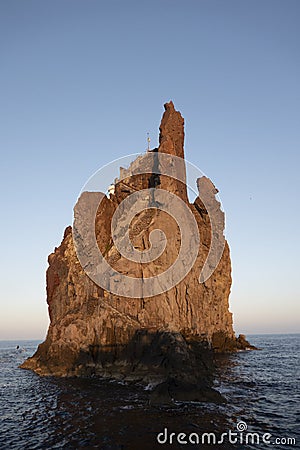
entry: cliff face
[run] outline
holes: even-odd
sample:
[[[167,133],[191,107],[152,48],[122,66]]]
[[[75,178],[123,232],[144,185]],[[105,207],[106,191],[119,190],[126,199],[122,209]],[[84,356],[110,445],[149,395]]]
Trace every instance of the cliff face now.
[[[22,366],[43,375],[53,374],[61,376],[97,374],[105,376],[125,377],[151,379],[149,367],[153,368],[152,378],[160,372],[166,358],[170,361],[171,370],[175,373],[176,360],[170,356],[170,349],[181,356],[180,365],[195,359],[192,347],[195,343],[221,350],[234,348],[238,345],[232,327],[232,315],[229,311],[228,299],[231,286],[231,265],[228,245],[225,241],[222,256],[215,269],[205,282],[199,283],[199,276],[209,254],[214,235],[223,234],[224,216],[214,195],[217,191],[211,182],[204,177],[198,180],[198,188],[204,192],[192,205],[188,203],[185,181],[185,166],[180,163],[177,169],[178,179],[174,180],[163,171],[158,173],[135,173],[135,168],[141,169],[144,163],[142,155],[127,169],[121,169],[120,178],[116,180],[115,193],[108,198],[104,195],[96,213],[95,233],[98,246],[106,260],[118,274],[143,280],[133,295],[128,286],[128,295],[118,295],[114,289],[120,280],[113,274],[109,277],[110,289],[97,284],[84,271],[77,255],[71,226],[66,229],[61,245],[48,257],[49,267],[47,271],[47,301],[49,308],[50,324],[46,340],[38,349],[34,356],[26,361]],[[177,222],[162,207],[157,198],[149,198],[161,189],[170,192],[182,200],[192,214],[200,236],[200,242],[193,265],[183,279],[167,290],[162,287],[162,292],[152,295],[146,290],[147,280],[164,273],[174,262],[180,250],[181,229]],[[130,223],[129,236],[135,250],[142,252],[151,248],[151,232],[158,229],[163,230],[166,238],[165,250],[153,261],[128,261],[117,248],[111,235],[111,224],[114,214],[126,199],[142,189],[152,189],[147,198],[149,207],[137,214]],[[166,105],[160,128],[159,148],[151,152],[151,163],[163,166],[158,156],[163,153],[184,159],[184,121],[171,102]],[[79,246],[85,231],[82,217],[86,217],[97,193],[83,192],[75,208],[75,218],[81,212],[81,222],[77,219],[78,227],[76,238]],[[207,204],[217,218],[214,230]],[[187,245],[183,259],[195,250]],[[122,241],[121,217],[118,222],[120,230],[116,233]],[[87,259],[90,252],[82,247]]]

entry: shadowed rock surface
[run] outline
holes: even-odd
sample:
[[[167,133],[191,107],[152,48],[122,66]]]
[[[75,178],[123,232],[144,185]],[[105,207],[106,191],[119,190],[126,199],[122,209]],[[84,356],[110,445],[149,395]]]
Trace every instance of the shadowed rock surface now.
[[[199,275],[208,255],[213,233],[223,233],[224,223],[224,214],[220,209],[220,204],[215,198],[217,190],[209,179],[203,177],[197,180],[197,185],[218,218],[216,229],[212,230],[208,211],[199,196],[192,205],[188,202],[184,162],[178,169],[181,181],[153,173],[135,174],[135,169],[143,166],[144,160],[141,155],[126,169],[120,168],[120,178],[116,179],[115,192],[110,198],[104,197],[98,209],[95,222],[97,244],[110,265],[120,273],[129,276],[144,279],[163,273],[176,259],[180,245],[180,231],[175,220],[163,211],[151,208],[140,213],[131,221],[130,238],[135,249],[142,251],[149,249],[149,237],[152,230],[163,229],[167,239],[166,251],[154,261],[147,263],[128,261],[118,252],[111,235],[111,220],[117,208],[127,196],[138,190],[158,187],[174,194],[185,202],[195,218],[201,239],[198,255],[195,264],[183,280],[166,292],[150,297],[144,297],[142,292],[136,295],[141,298],[120,297],[104,290],[92,281],[83,270],[76,254],[71,227],[67,227],[61,244],[48,258],[49,266],[47,273],[47,301],[49,309],[50,325],[45,342],[40,345],[36,353],[23,364],[23,368],[30,369],[41,375],[72,376],[98,376],[150,383],[156,386],[151,395],[151,402],[168,402],[173,400],[222,401],[221,396],[211,388],[212,374],[212,350],[220,352],[251,348],[243,335],[237,339],[234,334],[228,301],[231,285],[231,266],[229,248],[226,241],[221,259],[213,273],[204,283],[199,283]],[[155,154],[163,153],[184,158],[184,120],[171,102],[166,104],[160,127],[159,148],[152,151],[155,164]],[[75,212],[84,207],[88,211],[88,205],[97,193],[83,192],[75,208]],[[111,278],[111,283],[119,281]]]

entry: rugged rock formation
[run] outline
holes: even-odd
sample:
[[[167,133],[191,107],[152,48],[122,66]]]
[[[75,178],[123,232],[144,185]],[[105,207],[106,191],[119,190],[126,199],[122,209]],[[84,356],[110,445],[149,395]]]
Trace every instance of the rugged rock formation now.
[[[213,273],[204,283],[198,283],[199,275],[209,252],[213,233],[223,233],[224,217],[219,204],[213,195],[206,199],[218,216],[217,228],[211,231],[211,222],[207,207],[199,197],[192,204],[188,204],[184,164],[178,168],[179,180],[154,173],[135,174],[135,170],[143,165],[143,155],[127,169],[121,169],[120,178],[116,180],[115,193],[108,198],[104,197],[98,209],[95,222],[95,229],[98,246],[108,262],[119,273],[145,280],[164,272],[175,261],[180,245],[180,231],[176,222],[166,212],[153,208],[141,212],[131,221],[130,236],[134,248],[143,251],[150,248],[149,234],[156,229],[163,229],[167,239],[165,251],[153,262],[146,263],[129,261],[118,252],[111,235],[111,221],[118,206],[131,194],[142,189],[158,188],[167,190],[183,200],[194,216],[201,238],[199,249],[195,263],[188,274],[171,289],[154,296],[144,296],[142,291],[133,298],[115,295],[100,287],[89,278],[82,268],[76,253],[71,227],[66,228],[61,245],[48,257],[49,267],[47,271],[47,301],[49,308],[50,324],[46,340],[38,349],[34,356],[26,361],[21,367],[34,370],[37,374],[62,376],[83,375],[97,375],[158,383],[167,380],[153,393],[153,402],[162,396],[168,398],[181,398],[182,389],[189,399],[211,400],[212,392],[204,389],[208,384],[211,360],[208,349],[212,348],[221,351],[247,347],[247,341],[237,341],[232,328],[232,315],[229,311],[228,299],[231,286],[231,265],[228,245],[226,241],[221,259]],[[152,151],[153,155],[163,153],[184,158],[184,121],[171,102],[166,105],[160,128],[159,148]],[[97,193],[83,192],[75,209],[75,215],[83,205],[88,215],[89,204]],[[198,179],[198,188],[212,192],[218,192],[209,179]],[[112,276],[111,283],[118,282]]]

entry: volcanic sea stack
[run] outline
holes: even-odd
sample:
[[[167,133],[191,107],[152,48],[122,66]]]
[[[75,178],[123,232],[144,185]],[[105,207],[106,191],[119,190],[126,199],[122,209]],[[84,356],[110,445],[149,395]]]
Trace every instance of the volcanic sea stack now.
[[[23,363],[22,368],[31,369],[41,375],[72,376],[83,376],[96,375],[104,377],[159,383],[168,382],[168,394],[175,399],[178,383],[185,383],[191,399],[197,398],[194,387],[207,385],[207,354],[211,351],[225,351],[250,346],[242,337],[237,339],[234,334],[228,301],[231,285],[231,263],[228,245],[223,236],[224,215],[215,196],[217,190],[207,177],[197,179],[199,195],[193,204],[189,204],[185,182],[185,165],[180,166],[178,180],[166,175],[159,156],[164,153],[170,157],[184,158],[184,120],[171,101],[166,104],[160,127],[159,147],[148,152],[153,159],[152,171],[145,166],[144,155],[139,156],[128,169],[121,169],[120,174],[113,174],[115,184],[110,196],[103,196],[95,217],[95,233],[97,244],[104,258],[119,274],[144,280],[146,286],[147,279],[164,273],[175,261],[180,250],[181,229],[175,221],[154,197],[160,189],[178,197],[191,212],[199,231],[200,241],[194,264],[183,279],[169,289],[153,295],[143,295],[143,288],[134,299],[131,292],[129,296],[116,294],[114,290],[106,289],[96,283],[86,274],[77,256],[71,227],[66,228],[62,242],[48,258],[49,266],[47,272],[47,301],[49,309],[50,324],[46,339],[33,356]],[[165,233],[166,243],[164,251],[153,261],[128,261],[119,251],[115,244],[111,230],[111,223],[115,212],[130,195],[146,189],[151,190],[146,200],[149,206],[135,215],[130,224],[129,236],[134,249],[142,253],[151,247],[151,231],[159,229]],[[209,255],[214,235],[221,235],[224,242],[221,257],[208,279],[199,283],[199,276]],[[86,210],[86,216],[96,192],[83,192],[75,207],[75,214]],[[212,227],[212,212],[216,219],[216,229]],[[80,231],[76,230],[76,241],[81,239]],[[119,280],[111,278],[110,283],[115,285]]]

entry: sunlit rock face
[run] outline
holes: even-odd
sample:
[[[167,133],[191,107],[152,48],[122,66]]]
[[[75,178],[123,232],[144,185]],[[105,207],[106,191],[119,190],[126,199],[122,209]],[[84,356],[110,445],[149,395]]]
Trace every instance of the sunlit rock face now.
[[[221,258],[210,277],[205,282],[199,283],[199,276],[208,255],[212,240],[212,233],[223,234],[224,215],[214,195],[218,191],[208,178],[198,179],[198,189],[203,191],[192,205],[188,202],[184,160],[178,169],[179,180],[150,172],[135,175],[136,168],[140,169],[145,163],[142,154],[126,169],[121,168],[116,180],[114,190],[110,197],[104,196],[96,214],[95,231],[98,246],[106,260],[118,273],[145,280],[163,273],[174,263],[180,250],[181,231],[176,221],[167,213],[156,207],[150,207],[136,215],[131,222],[129,235],[134,249],[143,252],[151,247],[151,232],[158,229],[164,231],[166,243],[163,253],[153,261],[146,263],[126,260],[115,246],[111,231],[111,224],[114,213],[127,197],[143,189],[162,189],[180,198],[191,212],[199,232],[200,242],[195,262],[185,277],[172,288],[153,296],[144,296],[142,286],[136,297],[114,294],[93,282],[83,269],[77,255],[71,226],[66,229],[62,242],[48,258],[49,266],[47,272],[47,301],[49,309],[50,325],[45,342],[40,345],[34,356],[26,361],[21,367],[34,370],[37,374],[65,376],[94,374],[109,377],[147,380],[180,375],[183,369],[188,373],[189,382],[196,383],[199,377],[205,377],[205,363],[195,359],[194,351],[195,345],[203,349],[214,348],[218,351],[231,350],[249,345],[239,344],[234,335],[228,301],[231,285],[231,263],[228,245],[224,238],[224,247]],[[158,163],[154,156],[163,153],[184,159],[184,120],[171,102],[166,104],[160,127],[159,147],[149,152],[154,155],[153,164]],[[75,207],[75,214],[79,209],[88,215],[89,205],[97,193],[84,191]],[[204,203],[199,197],[204,198],[206,190],[210,193],[210,210],[216,212],[217,228],[212,231],[210,216]],[[111,286],[118,281],[111,277]],[[82,231],[86,224],[80,223]],[[194,368],[188,372],[187,365]],[[76,239],[81,239],[80,232]]]

